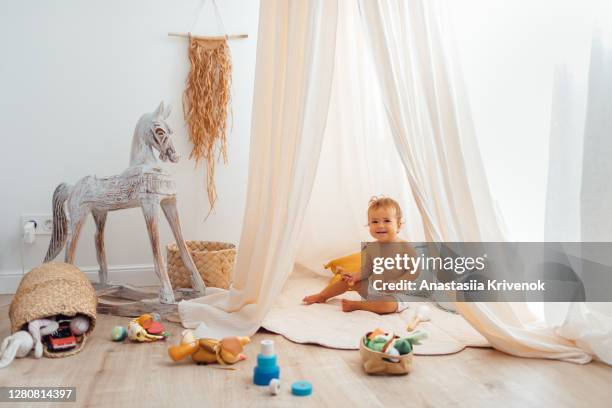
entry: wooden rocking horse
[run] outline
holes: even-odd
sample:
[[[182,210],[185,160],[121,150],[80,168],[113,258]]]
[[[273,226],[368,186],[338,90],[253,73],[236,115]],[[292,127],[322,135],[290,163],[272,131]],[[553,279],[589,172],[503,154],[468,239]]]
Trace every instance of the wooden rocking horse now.
[[[154,259],[155,271],[161,282],[161,288],[159,292],[159,302],[163,304],[176,304],[172,286],[163,261],[159,239],[158,224],[160,208],[163,210],[176,240],[183,262],[191,272],[192,286],[200,295],[204,295],[205,285],[187,249],[182,235],[176,203],[176,189],[174,179],[160,167],[153,150],[159,151],[159,160],[177,163],[179,159],[171,139],[172,132],[165,120],[170,116],[170,107],[165,107],[163,101],[154,112],[142,115],[135,128],[131,149],[130,166],[121,174],[105,178],[86,176],[72,186],[65,183],[58,185],[53,194],[53,227],[52,236],[44,262],[52,261],[67,243],[65,254],[65,263],[73,263],[77,243],[82,226],[88,214],[92,213],[97,229],[95,240],[99,270],[99,285],[104,294],[112,294],[112,289],[125,292],[132,292],[127,298],[138,300],[143,297],[133,293],[133,289],[125,291],[125,287],[110,285],[104,247],[104,229],[107,212],[140,206],[146,222]],[[65,202],[69,217],[68,221],[64,207]]]

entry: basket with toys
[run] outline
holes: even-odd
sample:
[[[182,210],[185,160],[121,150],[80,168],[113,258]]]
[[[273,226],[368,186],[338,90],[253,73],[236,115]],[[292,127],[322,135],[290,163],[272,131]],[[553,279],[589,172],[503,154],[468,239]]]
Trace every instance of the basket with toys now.
[[[388,374],[397,375],[408,374],[411,370],[413,354],[413,346],[421,343],[419,342],[427,337],[427,333],[419,331],[413,333],[403,338],[396,335],[384,332],[382,329],[378,329],[367,333],[361,338],[360,345],[360,354],[365,372],[369,374]]]

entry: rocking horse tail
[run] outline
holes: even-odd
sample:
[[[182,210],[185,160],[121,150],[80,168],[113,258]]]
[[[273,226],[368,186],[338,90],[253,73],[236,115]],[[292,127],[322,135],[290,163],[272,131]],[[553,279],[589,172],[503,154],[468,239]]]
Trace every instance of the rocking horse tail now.
[[[54,259],[59,253],[65,245],[67,238],[67,221],[64,204],[68,197],[70,192],[70,186],[65,183],[60,183],[54,191],[52,202],[53,208],[53,220],[52,235],[48,250],[44,260],[44,262],[48,262]]]

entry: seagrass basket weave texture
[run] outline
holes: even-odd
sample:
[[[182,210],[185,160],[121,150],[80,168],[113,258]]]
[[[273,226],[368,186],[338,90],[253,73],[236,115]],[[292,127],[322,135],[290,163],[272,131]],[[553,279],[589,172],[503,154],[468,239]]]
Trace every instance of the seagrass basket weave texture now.
[[[372,350],[366,347],[367,336],[371,333],[369,332],[360,340],[360,348],[359,348],[364,370],[368,374],[382,374],[401,375],[408,374],[412,369],[413,352],[400,356],[391,356],[385,353]],[[390,357],[398,360],[396,361],[390,361]],[[393,337],[397,339],[398,335]]]
[[[201,276],[207,286],[228,289],[230,285],[236,254],[236,248],[234,244],[221,242],[207,241],[186,241],[186,245]],[[167,254],[168,272],[173,288],[191,288],[191,274],[183,263],[176,243],[167,244]]]
[[[45,263],[29,271],[22,279],[9,308],[9,313],[12,333],[27,328],[27,324],[32,320],[50,317],[57,315],[73,316],[80,314],[90,317],[90,326],[88,331],[77,338],[77,347],[63,352],[49,352],[45,346],[44,355],[52,358],[69,356],[78,353],[84,346],[89,335],[95,327],[96,319],[97,295],[91,284],[83,272],[73,265],[62,263]]]

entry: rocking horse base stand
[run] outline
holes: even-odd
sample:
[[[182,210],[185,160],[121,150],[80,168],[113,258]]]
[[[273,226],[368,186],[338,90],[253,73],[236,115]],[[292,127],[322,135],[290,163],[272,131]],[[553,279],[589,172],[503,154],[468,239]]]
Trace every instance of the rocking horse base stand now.
[[[108,285],[94,284],[98,297],[98,305],[97,309],[98,313],[127,317],[136,317],[146,313],[150,313],[154,312],[159,313],[161,317],[174,322],[178,317],[178,301],[192,299],[200,296],[199,292],[193,289],[179,289],[174,291],[175,299],[177,303],[171,304],[161,303],[157,289],[139,288],[128,285],[116,285],[112,284]]]

